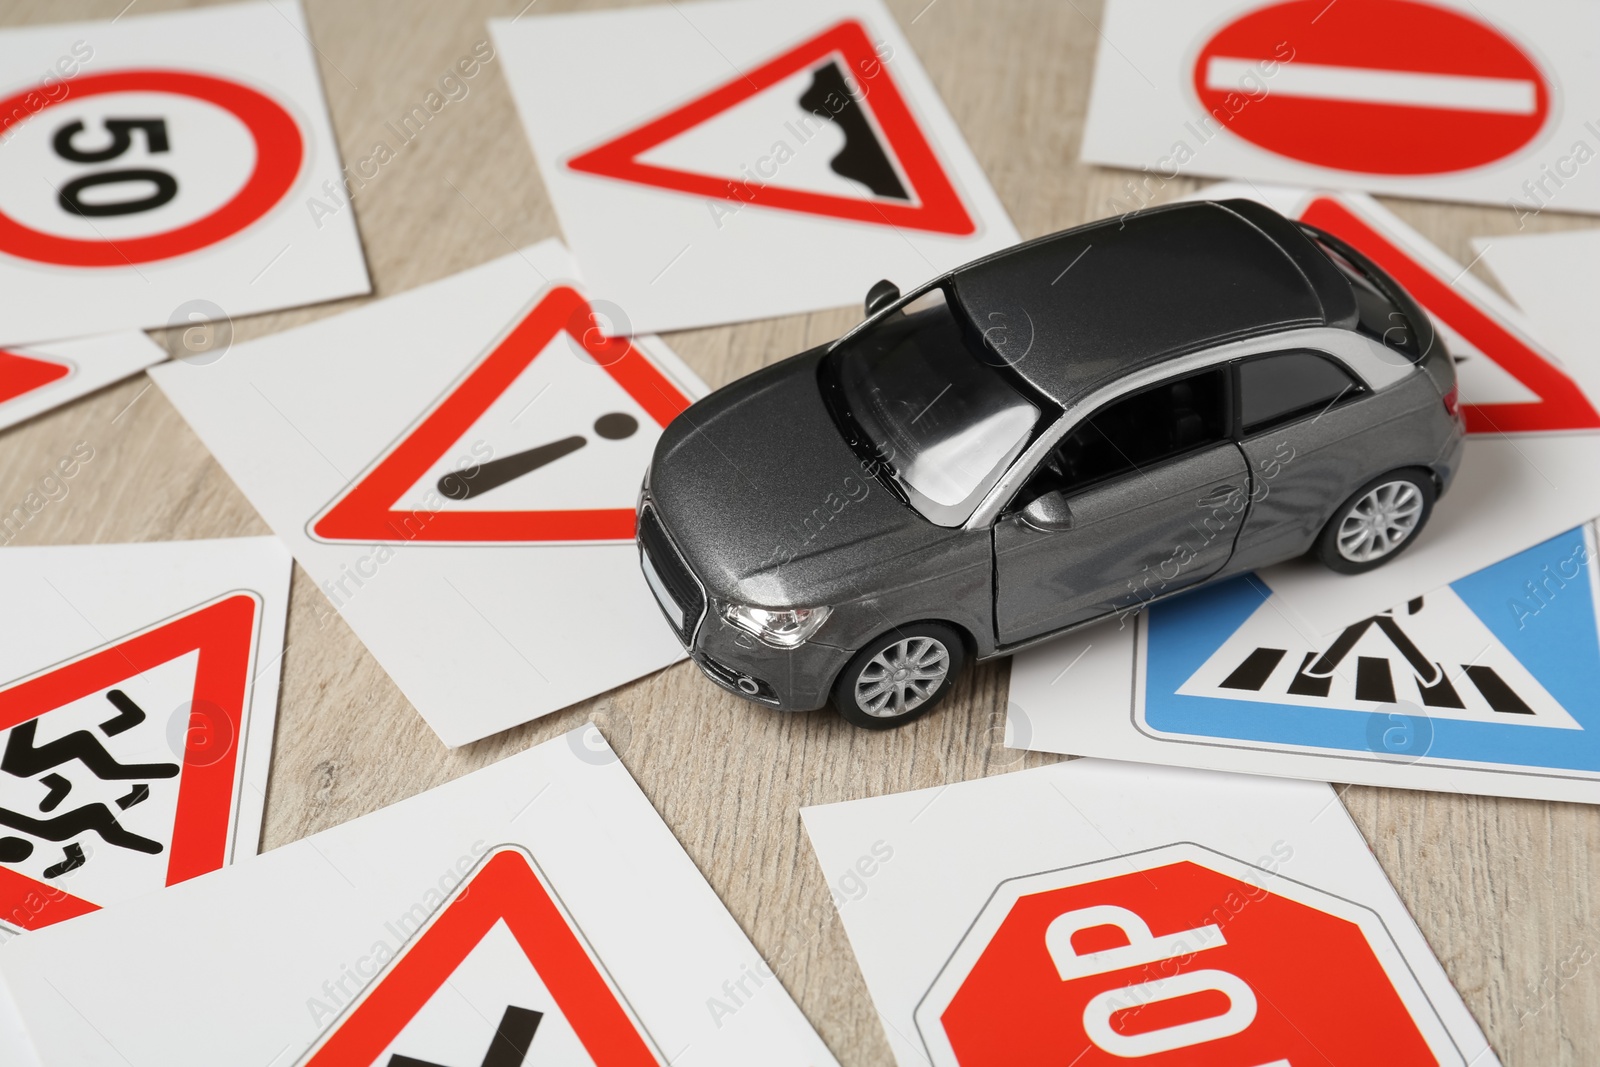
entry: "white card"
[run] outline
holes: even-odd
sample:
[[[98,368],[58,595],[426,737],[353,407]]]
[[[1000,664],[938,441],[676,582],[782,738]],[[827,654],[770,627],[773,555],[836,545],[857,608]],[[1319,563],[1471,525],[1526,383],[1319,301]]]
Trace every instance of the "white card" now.
[[[8,991],[0,987],[0,1055],[5,1063],[14,1067],[41,1067],[20,1014]]]
[[[274,728],[291,559],[276,539],[262,537],[207,541],[0,549],[0,600],[16,609],[0,617],[0,939],[54,925],[210,872],[257,849]]]
[[[0,431],[131,375],[165,359],[168,354],[141,332],[128,332],[0,350]]]
[[[1127,1063],[1281,1065],[1306,1063],[1486,1066],[1498,1061],[1330,787],[1322,785],[1084,760],[937,788],[804,809],[802,816],[900,1067],[1109,1067]]]
[[[1600,33],[1600,10],[1580,0],[1398,0],[1202,0],[1175,6],[1158,0],[1110,0],[1106,6],[1082,153],[1086,161],[1140,169],[1107,199],[1106,214],[1138,209],[1177,176],[1214,175],[1508,206],[1522,214],[1545,210],[1600,212],[1600,172],[1586,166],[1600,151],[1600,116],[1591,105],[1600,95],[1591,44]]]
[[[571,261],[558,242],[550,241],[460,274],[337,317],[240,345],[212,364],[172,362],[151,374],[446,745],[458,746],[585,699],[676,661],[683,656],[644,581],[632,539],[639,486],[661,428],[706,389],[657,338],[611,339],[608,321],[576,292]]]
[[[361,1067],[410,1063],[724,1067],[823,1067],[835,1061],[593,726],[587,726],[443,786],[149,900],[22,941],[0,953],[0,965],[45,1064],[78,1067],[153,1062],[179,1067],[242,1064]],[[720,1017],[710,1006],[729,980],[742,980],[749,995],[736,1013]],[[194,974],[227,975],[227,980],[192,983],[182,998],[171,992]],[[516,1053],[484,1058],[498,1034]]]
[[[510,84],[566,237],[597,295],[619,303],[634,332],[661,331],[799,313],[860,302],[871,285],[886,276],[904,289],[1016,241],[1019,237],[892,15],[879,0],[830,0],[798,6],[771,0],[716,1],[490,21]]]
[[[1366,254],[1403,284],[1428,312],[1455,361],[1469,437],[1460,472],[1415,544],[1393,563],[1361,575],[1337,575],[1307,558],[1264,569],[1259,576],[1274,591],[1277,609],[1293,616],[1295,625],[1317,635],[1331,635],[1351,623],[1428,592],[1600,515],[1600,419],[1600,373],[1600,351],[1593,346],[1555,352],[1517,310],[1420,234],[1366,195],[1227,183],[1201,189],[1196,198],[1256,198],[1287,215],[1322,227]]]
[[[345,182],[303,13],[296,0],[266,0],[197,10],[0,31],[0,285],[9,296],[0,309],[0,345],[135,328],[152,328],[239,316],[366,293],[371,290],[352,211],[312,210]]]

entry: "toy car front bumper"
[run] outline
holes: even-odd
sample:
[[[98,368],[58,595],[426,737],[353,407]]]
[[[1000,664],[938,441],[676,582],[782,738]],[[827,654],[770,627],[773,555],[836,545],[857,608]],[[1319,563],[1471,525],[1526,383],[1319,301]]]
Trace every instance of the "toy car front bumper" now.
[[[852,654],[848,651],[810,641],[790,650],[772,648],[714,614],[709,612],[689,652],[699,668],[716,684],[756,702],[784,711],[801,711],[819,708],[827,702],[832,682]]]
[[[724,620],[659,519],[654,516],[648,494],[643,494],[638,514],[640,562],[646,581],[675,635],[707,677],[723,688],[761,704],[785,711],[812,710],[826,704],[832,681],[851,655],[849,651],[810,641],[792,650],[772,648]]]
[[[1442,496],[1448,489],[1459,471],[1465,450],[1466,436],[1464,432],[1456,432],[1450,439],[1433,466],[1439,478],[1438,494]]]

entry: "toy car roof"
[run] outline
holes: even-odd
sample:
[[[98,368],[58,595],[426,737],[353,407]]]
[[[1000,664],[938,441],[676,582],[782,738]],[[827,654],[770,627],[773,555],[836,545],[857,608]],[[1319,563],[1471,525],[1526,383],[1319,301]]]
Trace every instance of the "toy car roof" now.
[[[1287,329],[1320,326],[1356,327],[1358,311],[1351,285],[1333,264],[1292,221],[1261,205],[1247,200],[1185,202],[1103,221],[1028,242],[960,268],[951,275],[955,296],[969,317],[1017,374],[1064,407],[1126,373],[1211,345]]]

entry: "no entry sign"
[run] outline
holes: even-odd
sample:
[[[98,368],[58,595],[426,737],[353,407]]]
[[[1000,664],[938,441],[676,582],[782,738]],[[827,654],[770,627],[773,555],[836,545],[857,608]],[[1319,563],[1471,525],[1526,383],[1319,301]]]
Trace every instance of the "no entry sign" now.
[[[1464,1062],[1378,916],[1362,906],[1192,844],[1184,843],[1005,882],[1000,886],[916,1010],[917,1027],[937,1067],[1094,1067],[1135,1061],[1146,1067],[1304,1063],[1382,1063],[1396,1067]]]
[[[1344,171],[1378,175],[1448,174],[1494,163],[1522,149],[1542,131],[1551,112],[1551,82],[1522,46],[1498,28],[1467,13],[1411,0],[1291,0],[1258,8],[1230,21],[1201,44],[1192,71],[1193,87],[1203,108],[1220,124],[1260,148],[1294,160]]]

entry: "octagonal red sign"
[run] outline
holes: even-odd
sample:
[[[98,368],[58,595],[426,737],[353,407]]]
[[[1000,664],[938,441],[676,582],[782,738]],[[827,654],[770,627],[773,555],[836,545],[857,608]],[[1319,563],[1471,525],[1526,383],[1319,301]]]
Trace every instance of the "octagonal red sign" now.
[[[1540,133],[1551,114],[1552,82],[1523,47],[1501,29],[1469,13],[1415,0],[1289,0],[1256,8],[1226,24],[1200,46],[1191,75],[1201,106],[1219,123],[1262,149],[1302,162],[1349,172],[1383,175],[1447,174],[1489,164],[1519,151]]]
[[[1243,1067],[1322,1064],[1414,1067],[1465,1062],[1377,913],[1363,906],[1187,842],[1137,854],[1011,880],[998,888],[915,1011],[918,1030],[936,1067],[1080,1067],[1136,1063],[1143,1067]]]

